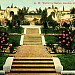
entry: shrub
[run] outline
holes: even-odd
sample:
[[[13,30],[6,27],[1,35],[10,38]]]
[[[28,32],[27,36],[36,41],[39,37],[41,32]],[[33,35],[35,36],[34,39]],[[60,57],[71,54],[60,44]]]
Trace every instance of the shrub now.
[[[10,38],[9,43],[10,44],[11,44],[15,47],[20,45],[20,40],[21,36],[9,36],[9,40]]]
[[[20,27],[12,27],[12,29],[9,28],[11,27],[7,27],[6,32],[11,33],[20,33],[20,34],[24,32],[24,28]]]

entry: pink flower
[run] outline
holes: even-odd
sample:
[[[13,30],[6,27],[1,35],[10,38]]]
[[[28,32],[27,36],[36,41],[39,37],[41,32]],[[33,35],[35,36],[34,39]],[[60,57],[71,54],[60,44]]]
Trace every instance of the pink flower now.
[[[63,37],[65,37],[65,34],[63,34]]]
[[[63,32],[65,32],[64,30]]]
[[[61,41],[64,42],[65,42],[65,40]]]
[[[63,38],[65,38],[64,35]]]
[[[58,42],[61,44],[61,41]]]
[[[65,35],[68,36],[68,34]]]
[[[61,38],[60,36],[59,38]]]
[[[68,33],[71,34],[71,32]]]
[[[0,46],[1,49],[3,47],[1,46]]]
[[[5,44],[8,45],[8,44],[9,43]]]
[[[73,41],[72,37],[70,40]]]
[[[67,47],[69,44],[66,44]]]
[[[6,39],[9,40],[9,38]]]
[[[3,41],[0,42],[3,43]]]
[[[4,36],[2,39],[4,40]]]
[[[65,39],[70,39],[68,37]]]
[[[68,43],[69,44],[70,44],[69,40]]]
[[[1,34],[4,35],[4,32]]]

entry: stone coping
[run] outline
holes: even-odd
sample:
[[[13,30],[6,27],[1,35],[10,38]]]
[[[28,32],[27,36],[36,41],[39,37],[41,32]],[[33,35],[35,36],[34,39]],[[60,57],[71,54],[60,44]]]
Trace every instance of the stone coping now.
[[[6,60],[6,61],[3,67],[3,71],[8,72],[10,72],[12,64],[14,57],[8,57]]]
[[[61,71],[61,74],[71,75],[75,75],[75,70],[65,70]]]
[[[57,73],[61,73],[62,70],[63,72],[63,66],[62,66],[60,61],[59,58],[55,57],[51,57],[53,58],[53,60],[55,67]]]
[[[1,70],[0,71],[0,75],[5,75],[5,71]]]
[[[42,37],[42,45],[46,45],[45,41],[45,37],[44,36],[40,36]]]

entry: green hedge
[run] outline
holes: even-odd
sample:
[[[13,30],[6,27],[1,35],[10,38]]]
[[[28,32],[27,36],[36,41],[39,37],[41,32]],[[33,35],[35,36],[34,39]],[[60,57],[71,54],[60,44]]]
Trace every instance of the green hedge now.
[[[24,28],[20,27],[19,28],[17,27],[13,27],[11,28],[7,27],[6,32],[11,33],[19,33],[20,34],[24,32]]]
[[[75,70],[75,54],[65,54],[67,55],[64,54],[57,57],[60,59],[62,66],[63,64],[64,70]]]
[[[9,44],[13,44],[14,48],[15,47],[20,45],[20,40],[21,36],[17,36],[13,35],[14,36],[9,36]]]
[[[58,37],[56,36],[45,36],[46,45],[48,43],[57,44],[58,42]]]
[[[48,28],[47,30],[45,28],[41,28],[41,32],[44,33],[45,33],[45,30],[47,31],[46,33],[57,34],[61,34],[63,30],[67,29],[65,28],[61,28],[58,30],[56,30],[52,28]]]
[[[8,56],[9,55],[2,55],[4,56],[0,56],[0,70],[4,69],[3,68],[3,64],[4,65],[6,60]]]

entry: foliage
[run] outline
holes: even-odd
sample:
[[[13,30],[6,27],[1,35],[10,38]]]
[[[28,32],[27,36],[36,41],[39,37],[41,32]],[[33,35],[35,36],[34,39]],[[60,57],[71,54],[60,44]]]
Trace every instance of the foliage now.
[[[63,25],[63,26],[67,28],[69,28],[70,24],[67,24],[65,21]]]
[[[4,32],[0,32],[0,52],[1,54],[5,47],[6,48],[9,46],[8,41],[9,41],[8,34],[9,33]]]
[[[56,34],[61,34],[63,30],[67,29],[65,28],[61,28],[58,30],[53,29],[55,28],[48,28],[46,33],[49,34],[47,33]],[[45,33],[45,29],[43,27],[41,30],[42,33]]]
[[[60,59],[62,66],[63,64],[64,70],[75,70],[75,54],[68,54],[64,55],[64,54],[57,57]]]
[[[12,27],[12,29],[9,28],[11,27],[7,27],[6,32],[11,33],[19,33],[20,34],[24,32],[24,28],[20,27]]]
[[[41,15],[42,13],[42,9],[40,8],[38,9],[36,9],[37,15]]]
[[[42,25],[42,23],[41,23],[37,21],[36,23],[35,21],[35,25]]]
[[[2,55],[4,56],[0,56],[0,70],[3,70],[3,65],[4,65],[6,60],[8,56],[9,55]]]
[[[49,15],[47,19],[48,23],[48,26],[51,26],[55,29],[56,26],[58,26],[58,23],[52,19],[52,15]]]
[[[12,44],[14,48],[15,47],[20,45],[20,40],[21,36],[17,36],[13,35],[15,36],[9,36],[9,40],[10,38],[9,43],[10,44]]]
[[[64,30],[62,34],[62,35],[59,36],[59,42],[60,46],[66,49],[67,50],[71,50],[72,48],[72,43],[73,39],[71,31],[67,30]]]
[[[45,36],[45,40],[47,45],[48,43],[51,44],[57,44],[58,42],[58,38],[55,36]]]
[[[47,9],[45,8],[42,12],[41,19],[42,24],[43,22],[44,28],[48,28],[47,23]]]
[[[30,22],[26,20],[24,21],[23,22],[22,20],[21,25],[30,25]]]
[[[75,14],[75,8],[73,7],[70,11],[71,14]]]

